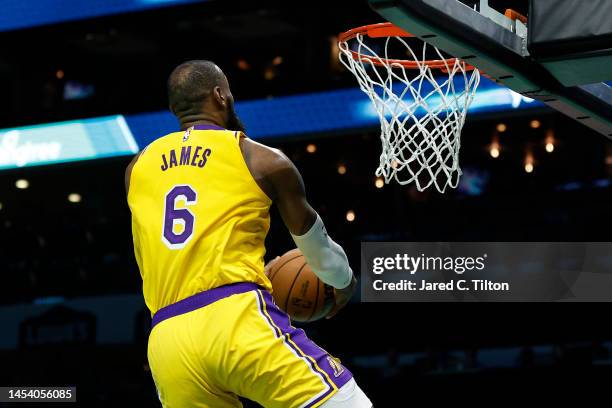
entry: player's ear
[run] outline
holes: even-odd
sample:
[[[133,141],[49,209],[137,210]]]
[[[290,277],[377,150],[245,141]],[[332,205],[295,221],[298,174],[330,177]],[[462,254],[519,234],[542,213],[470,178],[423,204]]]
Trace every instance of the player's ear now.
[[[222,108],[225,109],[227,105],[227,101],[226,98],[223,93],[221,87],[217,86],[215,86],[213,90],[213,97]]]

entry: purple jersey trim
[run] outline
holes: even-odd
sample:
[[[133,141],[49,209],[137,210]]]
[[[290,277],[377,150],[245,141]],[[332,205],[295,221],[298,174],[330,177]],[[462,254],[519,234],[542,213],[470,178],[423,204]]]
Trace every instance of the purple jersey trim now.
[[[351,372],[334,359],[324,350],[319,347],[306,336],[304,330],[293,327],[288,315],[278,308],[269,292],[265,290],[258,290],[259,297],[265,308],[264,316],[272,327],[278,338],[282,337],[285,344],[300,356],[304,357],[308,362],[314,372],[318,373],[329,388],[328,391],[309,403],[307,407],[315,406],[337,389],[341,388],[344,385],[353,377]],[[330,360],[334,361],[336,368],[332,367]],[[330,379],[333,384],[330,384]]]
[[[212,124],[201,124],[199,125],[194,125],[193,128],[195,130],[226,130],[225,128]]]
[[[255,290],[262,288],[256,284],[248,282],[242,282],[218,287],[194,295],[175,303],[162,308],[157,311],[153,317],[152,324],[152,328],[161,322],[172,317],[190,312],[208,305],[222,299],[233,295]]]

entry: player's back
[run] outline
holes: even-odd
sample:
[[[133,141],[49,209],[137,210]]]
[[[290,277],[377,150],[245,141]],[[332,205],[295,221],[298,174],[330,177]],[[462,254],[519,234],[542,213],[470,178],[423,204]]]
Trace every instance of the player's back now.
[[[206,125],[199,125],[187,131],[169,134],[151,143],[139,157],[132,169],[128,198],[129,205],[132,212],[132,225],[136,257],[142,276],[145,301],[152,313],[163,307],[200,292],[231,283],[253,282],[270,289],[270,284],[263,271],[264,241],[269,228],[269,209],[271,201],[255,182],[243,158],[239,143],[240,133]]]

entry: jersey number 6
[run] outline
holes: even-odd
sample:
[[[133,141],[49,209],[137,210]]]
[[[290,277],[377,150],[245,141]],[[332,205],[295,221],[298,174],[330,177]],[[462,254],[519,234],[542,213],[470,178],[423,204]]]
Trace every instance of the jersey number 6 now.
[[[187,207],[195,204],[197,200],[197,193],[190,185],[177,185],[170,190],[165,196],[164,215],[162,240],[167,247],[171,249],[178,249],[183,248],[188,241],[192,238],[195,220],[195,216]],[[178,201],[185,201],[185,208],[175,208]],[[175,233],[175,225],[183,225],[181,233]]]

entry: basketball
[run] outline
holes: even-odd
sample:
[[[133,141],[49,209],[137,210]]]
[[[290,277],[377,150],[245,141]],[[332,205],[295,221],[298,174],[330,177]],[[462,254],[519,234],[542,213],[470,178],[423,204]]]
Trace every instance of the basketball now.
[[[269,270],[268,275],[273,287],[272,295],[276,304],[290,316],[293,320],[301,322],[310,322],[318,320],[326,316],[332,309],[335,303],[334,288],[323,283],[310,268],[300,250],[296,248],[286,253],[272,263]]]

